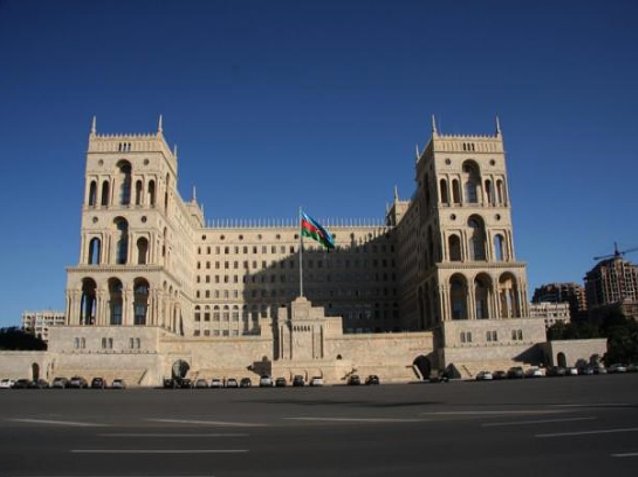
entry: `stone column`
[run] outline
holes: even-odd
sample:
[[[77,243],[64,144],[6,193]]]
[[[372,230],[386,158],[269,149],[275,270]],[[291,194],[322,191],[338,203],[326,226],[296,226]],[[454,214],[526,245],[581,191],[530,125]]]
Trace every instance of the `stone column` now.
[[[476,320],[476,308],[474,288],[474,283],[469,283],[468,281],[467,286],[466,302],[467,304],[467,319],[472,320]]]

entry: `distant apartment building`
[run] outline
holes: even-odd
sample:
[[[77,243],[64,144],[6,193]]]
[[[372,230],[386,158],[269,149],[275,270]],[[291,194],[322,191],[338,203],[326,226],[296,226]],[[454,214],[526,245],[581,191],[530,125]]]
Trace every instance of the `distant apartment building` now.
[[[566,302],[559,303],[547,302],[541,302],[539,303],[533,303],[529,305],[529,310],[530,318],[536,318],[543,319],[545,324],[545,328],[548,329],[557,322],[561,321],[568,324],[571,320],[570,309],[570,304]]]
[[[588,304],[585,289],[583,286],[573,282],[564,282],[560,283],[555,283],[545,284],[535,289],[532,302],[536,304],[543,303],[569,303],[570,318],[577,319],[586,316]]]
[[[48,341],[48,333],[50,328],[52,327],[65,325],[65,316],[64,312],[48,310],[34,312],[26,311],[22,314],[22,327],[25,332],[32,334],[46,342]]]
[[[638,301],[638,267],[620,256],[617,256],[600,262],[585,275],[585,286],[587,301],[591,308],[601,306],[617,303],[628,300],[633,301]]]

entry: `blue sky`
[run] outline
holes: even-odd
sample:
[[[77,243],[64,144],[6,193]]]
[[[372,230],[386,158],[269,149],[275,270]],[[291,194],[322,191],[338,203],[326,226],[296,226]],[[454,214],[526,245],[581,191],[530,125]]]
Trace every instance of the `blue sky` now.
[[[5,217],[0,239],[0,326],[18,323],[23,309],[64,308],[65,267],[78,264],[85,153],[91,117],[97,115],[99,132],[148,132],[156,130],[158,114],[163,113],[165,135],[180,148],[180,190],[187,199],[194,183],[208,218],[293,217],[300,203],[316,217],[381,217],[395,183],[404,199],[413,192],[414,146],[428,142],[431,114],[436,114],[442,133],[493,133],[495,113],[500,116],[507,150],[517,257],[528,262],[529,289],[549,281],[579,281],[594,263],[591,257],[611,252],[615,240],[623,247],[638,246],[636,182],[638,123],[638,3],[634,1],[454,1],[165,1],[0,1],[0,199]]]

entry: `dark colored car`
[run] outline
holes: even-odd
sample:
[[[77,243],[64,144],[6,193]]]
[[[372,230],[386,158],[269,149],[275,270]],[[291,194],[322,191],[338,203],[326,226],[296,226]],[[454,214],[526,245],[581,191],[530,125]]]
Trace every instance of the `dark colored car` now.
[[[65,388],[69,387],[69,382],[67,378],[65,377],[55,377],[51,385],[51,388],[65,389]]]
[[[15,381],[14,386],[13,384],[13,389],[28,389],[31,381],[27,379],[23,378]]]
[[[94,377],[91,382],[90,388],[95,389],[103,389],[106,387],[106,383],[104,379],[101,377]]]
[[[376,375],[369,375],[366,379],[365,384],[368,385],[379,385],[380,383],[379,377]]]
[[[292,382],[292,386],[295,387],[302,387],[306,384],[305,383],[303,376],[299,375],[295,375]]]
[[[188,389],[193,388],[193,382],[188,378],[182,378],[179,382],[179,387],[183,389]]]
[[[510,379],[520,379],[524,378],[524,372],[522,368],[523,367],[516,366],[510,368],[507,373],[507,378]]]
[[[351,375],[348,380],[347,383],[349,385],[360,385],[361,383],[360,377],[357,375]]]
[[[507,377],[507,373],[503,370],[497,370],[492,373],[493,379],[494,380],[499,380],[506,379]]]
[[[75,376],[70,379],[69,384],[69,388],[83,389],[88,388],[88,383],[85,378],[79,376]]]
[[[34,380],[30,382],[28,387],[32,389],[47,389],[49,388],[49,384],[46,380],[42,379],[37,379],[39,380]]]
[[[245,377],[240,380],[240,385],[239,383],[240,388],[248,388],[252,386],[252,382],[250,378],[246,377]]]
[[[287,386],[287,382],[285,378],[283,377],[276,378],[275,385],[277,387],[285,387]]]
[[[547,376],[552,377],[559,377],[566,376],[567,372],[566,368],[559,366],[556,366],[549,368],[547,372]]]

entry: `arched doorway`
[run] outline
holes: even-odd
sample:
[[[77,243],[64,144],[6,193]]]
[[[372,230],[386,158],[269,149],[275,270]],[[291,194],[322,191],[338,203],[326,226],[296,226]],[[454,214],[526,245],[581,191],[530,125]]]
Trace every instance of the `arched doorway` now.
[[[172,368],[172,375],[173,379],[181,379],[185,378],[191,366],[185,361],[180,359],[174,362]]]
[[[32,380],[36,381],[37,380],[40,378],[40,368],[38,364],[37,363],[33,363],[31,367],[32,369]]]
[[[431,372],[431,364],[429,359],[423,355],[419,355],[413,362],[413,364],[421,375],[421,379],[429,379]]]
[[[557,355],[557,365],[560,367],[567,367],[566,361],[566,357],[564,353],[563,352],[559,352]]]

